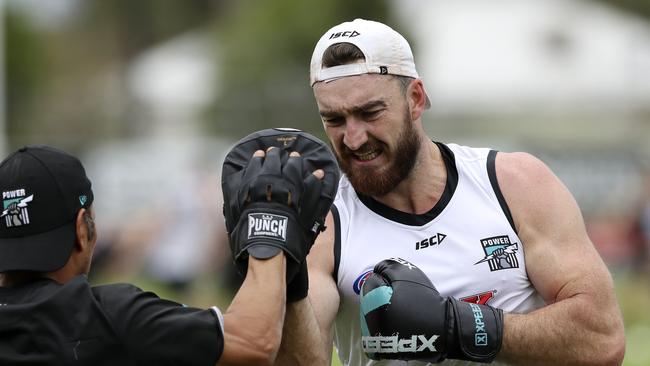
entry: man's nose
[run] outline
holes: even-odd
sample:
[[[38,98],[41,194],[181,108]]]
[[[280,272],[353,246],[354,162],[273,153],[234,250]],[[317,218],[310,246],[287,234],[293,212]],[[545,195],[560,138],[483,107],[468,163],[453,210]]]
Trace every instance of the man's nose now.
[[[346,126],[344,134],[343,142],[349,149],[354,151],[358,149],[364,144],[368,141],[366,127],[364,122],[351,118],[346,122]]]

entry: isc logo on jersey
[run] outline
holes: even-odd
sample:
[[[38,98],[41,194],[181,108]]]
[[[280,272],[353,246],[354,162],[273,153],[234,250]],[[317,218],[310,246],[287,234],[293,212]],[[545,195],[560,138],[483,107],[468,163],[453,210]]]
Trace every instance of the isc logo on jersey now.
[[[248,239],[251,239],[259,237],[269,238],[286,241],[286,235],[288,218],[286,216],[264,213],[250,213],[248,216]]]
[[[442,233],[436,233],[436,234],[432,236],[416,242],[415,245],[415,250],[419,250],[438,245],[442,244],[443,240],[447,237],[447,235]]]
[[[360,293],[363,285],[369,276],[373,273],[373,269],[369,269],[365,271],[360,275],[359,275],[353,283],[353,290],[358,296]]]

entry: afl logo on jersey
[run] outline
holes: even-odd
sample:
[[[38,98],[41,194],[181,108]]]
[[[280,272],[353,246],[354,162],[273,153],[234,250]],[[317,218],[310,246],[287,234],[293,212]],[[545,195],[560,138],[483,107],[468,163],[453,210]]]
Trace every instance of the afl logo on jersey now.
[[[360,275],[359,275],[353,283],[353,289],[356,294],[359,295],[361,291],[361,289],[367,278],[373,273],[373,269],[370,269],[365,271]]]

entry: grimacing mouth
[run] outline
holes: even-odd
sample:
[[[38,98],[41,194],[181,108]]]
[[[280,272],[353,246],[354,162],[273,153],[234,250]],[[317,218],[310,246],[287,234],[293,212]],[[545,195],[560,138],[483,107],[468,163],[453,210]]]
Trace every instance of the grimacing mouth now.
[[[381,151],[381,150],[377,149],[373,149],[368,151],[360,153],[357,152],[353,153],[354,157],[359,160],[362,161],[369,161],[375,158],[380,155]]]
[[[342,154],[344,158],[352,159],[360,161],[369,161],[374,159],[383,153],[383,147],[379,144],[374,143],[372,144],[368,144],[362,145],[359,149],[355,150],[350,149],[344,145],[342,149],[343,154]]]

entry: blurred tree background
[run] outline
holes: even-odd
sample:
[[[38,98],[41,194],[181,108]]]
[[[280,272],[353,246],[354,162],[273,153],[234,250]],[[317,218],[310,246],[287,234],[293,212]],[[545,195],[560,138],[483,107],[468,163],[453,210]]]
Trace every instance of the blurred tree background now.
[[[9,3],[5,15],[7,59],[6,63],[7,131],[12,148],[43,136],[52,136],[63,144],[79,148],[84,144],[106,138],[123,137],[133,133],[134,125],[129,114],[129,96],[125,86],[125,71],[130,61],[144,50],[180,33],[215,21],[223,4],[219,1],[191,1],[186,3],[172,0],[146,1],[111,0],[107,1],[83,1],[69,2],[69,9],[64,9],[65,13],[48,19],[28,18],[25,4]],[[48,5],[44,2],[30,1],[29,6],[48,12]]]
[[[650,18],[650,2],[643,0],[596,0],[625,10],[638,15],[648,18]]]
[[[387,22],[408,35],[408,29],[404,29],[390,11],[386,1],[308,1],[283,0],[271,1],[195,0],[184,2],[176,0],[155,0],[65,1],[69,4],[62,15],[31,16],[40,5],[45,13],[52,6],[37,0],[16,1],[4,0],[5,55],[6,134],[11,147],[16,147],[40,135],[58,139],[65,145],[81,148],[85,141],[133,135],[147,130],[134,116],[137,112],[126,84],[126,71],[131,61],[146,50],[183,33],[200,31],[208,34],[214,46],[215,59],[218,64],[217,79],[205,82],[219,84],[219,91],[210,105],[203,111],[202,122],[206,132],[236,137],[258,128],[285,125],[312,130],[318,119],[308,83],[308,64],[314,42],[324,30],[340,21],[363,17]],[[644,0],[593,0],[614,6],[650,19],[650,3]]]
[[[385,1],[308,1],[282,0],[272,1],[194,0],[185,2],[176,0],[111,1],[71,1],[66,13],[40,20],[29,17],[25,8],[44,6],[41,11],[49,11],[44,2],[29,1],[24,4],[11,0],[5,10],[6,56],[7,133],[11,149],[40,136],[58,140],[63,144],[77,149],[94,140],[125,137],[147,130],[138,119],[126,81],[128,64],[147,49],[186,32],[202,32],[208,34],[214,46],[221,92],[204,112],[202,123],[208,133],[237,137],[257,129],[273,126],[288,126],[313,129],[319,122],[308,82],[309,57],[314,43],[323,31],[335,23],[356,17],[362,17],[390,21]],[[218,80],[205,80],[207,84]]]
[[[574,0],[558,2],[503,0],[498,2],[426,0],[186,0],[0,0],[0,19],[3,29],[3,102],[0,111],[0,149],[4,154],[25,144],[42,143],[58,146],[81,156],[92,177],[102,240],[94,267],[103,280],[131,281],[180,301],[202,306],[227,304],[237,281],[231,271],[219,210],[218,175],[223,152],[235,140],[260,128],[297,127],[324,138],[309,82],[309,63],[315,41],[331,26],[357,17],[382,21],[394,27],[409,39],[434,106],[425,117],[427,131],[438,140],[530,151],[541,157],[563,179],[582,207],[590,235],[614,275],[628,334],[626,365],[650,365],[650,317],[644,307],[650,300],[650,66],[650,27],[649,0]],[[196,251],[204,262],[189,258],[187,267],[202,270],[173,278],[158,275],[153,253],[166,252],[176,260],[179,252],[158,246],[180,247],[180,253]],[[190,241],[205,242],[203,249],[182,247]],[[195,226],[197,212],[206,218]],[[477,48],[476,53],[462,53],[466,48]],[[492,25],[481,21],[494,18]]]
[[[222,91],[215,105],[215,113],[209,114],[220,123],[208,123],[213,131],[239,137],[242,133],[242,126],[254,130],[276,126],[292,127],[320,132],[320,123],[309,83],[309,63],[315,40],[332,25],[357,17],[388,21],[384,1],[361,1],[329,0],[307,1],[280,0],[263,2],[255,1],[236,1],[237,8],[227,20],[215,27],[215,38],[220,44],[219,51],[222,62]]]

